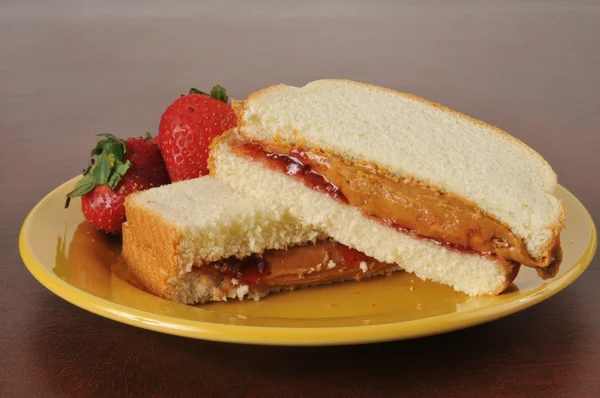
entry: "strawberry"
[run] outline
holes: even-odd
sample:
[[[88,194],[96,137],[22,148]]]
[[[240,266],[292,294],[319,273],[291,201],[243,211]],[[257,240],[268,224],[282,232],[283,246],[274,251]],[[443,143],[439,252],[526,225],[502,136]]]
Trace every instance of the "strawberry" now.
[[[90,165],[83,173],[83,177],[77,183],[73,191],[67,194],[67,207],[71,197],[82,196],[82,211],[86,219],[98,229],[106,233],[121,234],[122,224],[126,219],[124,200],[129,194],[169,183],[168,173],[161,157],[160,150],[150,137],[144,138],[130,138],[124,141],[109,134],[97,134],[105,138],[97,143],[96,147],[91,151],[92,159]]]
[[[82,196],[82,211],[86,219],[92,223],[99,230],[109,233],[117,234],[121,232],[122,224],[126,219],[124,204],[125,197],[134,192],[151,188],[147,181],[142,179],[139,183],[126,175],[117,186],[113,190],[106,184],[96,186],[89,192]]]
[[[134,171],[148,179],[152,186],[162,185],[169,182],[168,173],[159,148],[156,142],[156,136],[154,140],[148,131],[145,138],[129,138],[125,140],[126,149],[125,160],[130,162],[130,171]]]
[[[211,91],[210,95],[203,93],[196,89],[192,88],[189,94],[182,96],[176,100],[166,109],[161,118],[159,126],[158,141],[170,178],[173,182],[181,180],[191,179],[208,174],[207,162],[208,158],[208,147],[212,140],[230,128],[237,126],[237,116],[228,102],[226,91],[223,87],[216,85]]]

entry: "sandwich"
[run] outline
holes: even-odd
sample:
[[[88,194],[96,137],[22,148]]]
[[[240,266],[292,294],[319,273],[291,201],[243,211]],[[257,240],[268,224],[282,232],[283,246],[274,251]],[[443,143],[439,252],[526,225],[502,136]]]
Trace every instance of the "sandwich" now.
[[[302,224],[285,209],[271,206],[236,191],[223,181],[205,176],[158,187],[130,194],[125,200],[127,219],[122,228],[122,256],[134,277],[151,293],[166,299],[186,304],[192,304],[233,299],[259,299],[270,293],[322,284],[386,274],[399,270],[398,265],[381,262],[369,257],[330,238],[308,224]]]
[[[557,176],[547,162],[531,148],[504,131],[419,97],[371,85],[345,80],[318,80],[301,87],[276,85],[250,95],[246,100],[233,102],[239,125],[212,141],[208,164],[211,176],[227,182],[236,190],[289,214],[301,224],[318,230],[343,245],[356,250],[382,263],[395,264],[421,278],[452,286],[456,290],[473,296],[501,294],[511,284],[522,266],[535,268],[542,279],[555,276],[562,258],[560,233],[564,225],[565,207],[553,193],[557,183]]]

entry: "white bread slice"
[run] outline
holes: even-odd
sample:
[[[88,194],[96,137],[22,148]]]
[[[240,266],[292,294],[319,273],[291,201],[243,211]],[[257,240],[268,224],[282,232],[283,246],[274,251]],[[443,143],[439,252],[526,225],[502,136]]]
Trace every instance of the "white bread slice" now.
[[[317,231],[299,223],[285,211],[275,211],[259,201],[247,197],[235,191],[226,183],[209,177],[204,177],[175,183],[132,194],[126,198],[125,205],[128,223],[140,234],[161,234],[163,239],[156,241],[156,245],[169,245],[168,250],[174,257],[174,266],[178,273],[188,273],[192,266],[215,261],[232,256],[243,257],[269,249],[282,249],[288,246],[314,240],[318,237]]]
[[[272,292],[302,288],[316,285],[308,284],[292,287],[256,287],[243,284],[231,278],[225,278],[208,263],[234,256],[240,258],[269,249],[284,249],[291,246],[327,237],[310,226],[301,224],[287,212],[277,208],[272,209],[266,204],[233,190],[227,183],[206,176],[196,179],[178,182],[133,194],[127,197],[125,202],[127,221],[123,227],[122,240],[122,255],[130,271],[150,293],[180,303],[191,304],[232,299],[258,299]],[[392,268],[383,273],[390,273],[400,268]]]
[[[407,235],[364,216],[358,208],[339,203],[329,196],[306,187],[303,183],[250,158],[236,154],[230,147],[229,142],[239,136],[234,129],[213,141],[210,154],[209,165],[211,175],[228,182],[236,189],[256,198],[273,209],[285,209],[306,225],[312,225],[343,244],[363,252],[379,261],[398,264],[401,268],[421,278],[449,285],[456,290],[472,295],[496,295],[505,290],[513,281],[519,270],[518,264],[491,257],[463,253],[432,242]]]
[[[462,114],[415,96],[371,85],[345,80],[317,80],[301,88],[283,85],[274,86],[252,94],[244,101],[235,103],[241,133],[256,140],[271,142],[276,140],[285,144],[301,143],[307,147],[330,151],[348,160],[373,163],[395,175],[411,177],[476,203],[483,210],[508,226],[514,234],[523,239],[527,250],[533,258],[541,258],[550,252],[563,226],[565,206],[552,194],[558,182],[555,173],[544,159],[528,146],[503,131]]]
[[[199,285],[193,294],[190,285],[183,289],[191,292],[177,292],[193,278],[187,275],[192,271],[192,267],[234,256],[241,258],[268,249],[283,249],[288,246],[316,240],[320,235],[317,231],[301,224],[286,212],[276,212],[260,202],[236,192],[227,183],[208,177],[178,182],[136,193],[127,197],[125,201],[127,220],[123,233],[123,257],[133,272],[150,291],[161,296],[178,297],[187,302],[193,297],[201,301],[208,295]],[[217,292],[221,290],[215,280],[205,286]]]

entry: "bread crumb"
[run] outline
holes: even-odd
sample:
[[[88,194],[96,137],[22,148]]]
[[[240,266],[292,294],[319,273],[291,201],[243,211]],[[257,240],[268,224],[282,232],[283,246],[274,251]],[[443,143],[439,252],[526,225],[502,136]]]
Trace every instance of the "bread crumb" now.
[[[332,269],[336,267],[336,263],[331,260],[330,260],[327,265],[327,269]]]
[[[414,288],[412,285],[410,288],[410,291],[413,291],[414,289]]]
[[[332,308],[337,307],[337,304],[327,304],[328,309],[329,308]]]
[[[421,310],[423,307],[424,306],[420,303],[418,303],[416,307],[418,310]]]
[[[360,261],[359,267],[363,273],[365,273],[369,270],[368,269],[366,262],[362,261],[361,263]]]
[[[414,283],[414,279],[411,279],[411,283]]]
[[[242,285],[236,290],[236,294],[239,300],[243,300],[244,296],[249,293],[249,287],[246,285]]]
[[[575,243],[574,242],[572,239],[568,242],[571,244]]]

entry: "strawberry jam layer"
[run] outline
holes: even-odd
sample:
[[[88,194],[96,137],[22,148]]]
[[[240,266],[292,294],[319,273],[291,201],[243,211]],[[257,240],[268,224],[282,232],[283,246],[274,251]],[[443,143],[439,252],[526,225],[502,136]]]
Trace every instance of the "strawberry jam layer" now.
[[[350,162],[326,152],[250,141],[237,140],[231,143],[234,153],[251,158],[304,183],[307,187],[329,195],[339,202],[360,208],[364,215],[414,237],[426,239],[455,250],[485,255],[492,255],[532,267],[552,267],[546,270],[543,277],[554,274],[561,259],[560,241],[548,256],[536,260],[529,255],[522,240],[512,233],[509,228],[481,210],[477,205],[460,197],[435,188],[409,178],[393,176],[374,165]]]
[[[398,269],[397,265],[383,263],[367,256],[361,252],[331,240],[322,240],[316,242],[290,247],[285,250],[266,250],[260,255],[253,255],[243,259],[231,258],[211,264],[215,270],[222,275],[231,278],[234,284],[256,286],[287,287],[319,283],[331,282],[343,279],[358,279],[387,271],[393,271]]]

